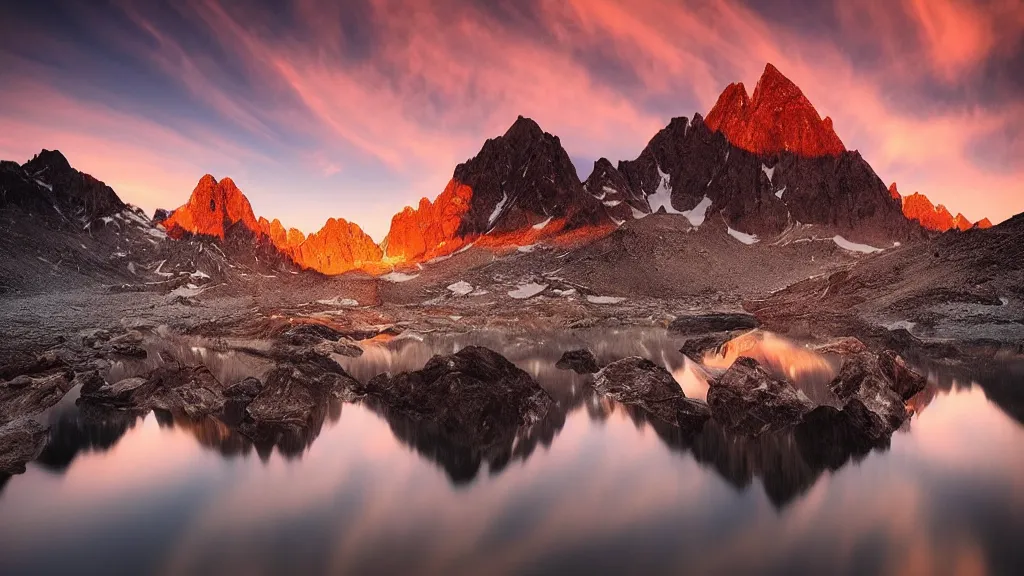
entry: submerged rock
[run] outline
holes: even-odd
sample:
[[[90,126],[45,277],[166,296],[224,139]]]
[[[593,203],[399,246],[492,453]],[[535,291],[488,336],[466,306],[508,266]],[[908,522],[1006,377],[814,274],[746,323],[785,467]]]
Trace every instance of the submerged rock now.
[[[668,371],[648,360],[638,357],[630,357],[612,363],[606,366],[597,374],[594,386],[597,391],[620,403],[639,407],[649,414],[663,421],[688,431],[699,432],[710,416],[708,406],[701,401],[687,398],[679,385]]]
[[[670,323],[668,329],[671,332],[684,335],[695,335],[755,329],[759,327],[760,323],[753,315],[742,313],[707,313],[709,314],[679,316]]]
[[[728,431],[753,436],[795,425],[815,407],[809,399],[787,382],[774,377],[755,360],[747,357],[741,357],[718,379],[711,382],[707,397],[712,417]]]
[[[418,420],[431,422],[441,434],[460,445],[489,446],[510,443],[521,428],[538,423],[554,404],[551,397],[525,372],[494,351],[479,346],[469,346],[452,355],[432,357],[422,370],[391,375],[382,373],[365,385],[364,392],[379,401],[385,409],[395,411]]]
[[[589,374],[598,372],[600,368],[592,351],[588,349],[579,349],[565,352],[561,357],[556,364],[556,368],[563,370],[568,370],[570,369],[579,374]]]
[[[0,474],[17,474],[25,471],[25,464],[35,459],[46,446],[48,427],[31,418],[21,418],[0,426]]]

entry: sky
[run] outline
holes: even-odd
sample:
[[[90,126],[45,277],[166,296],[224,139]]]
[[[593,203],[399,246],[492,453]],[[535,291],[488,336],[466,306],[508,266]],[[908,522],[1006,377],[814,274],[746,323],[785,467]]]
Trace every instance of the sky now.
[[[742,80],[750,93],[768,61],[799,85],[823,117],[829,115],[847,148],[859,150],[886,184],[895,181],[903,194],[919,191],[974,220],[988,216],[996,223],[1024,210],[1024,0],[429,0],[91,0],[4,0],[0,22],[0,158],[23,162],[43,148],[61,150],[75,167],[108,183],[126,201],[151,210],[182,206],[203,174],[232,178],[249,199],[256,213],[312,233],[331,216],[357,222],[378,241],[384,238],[393,213],[442,192],[456,165],[475,155],[487,138],[501,135],[521,113],[559,137],[584,179],[597,158],[632,160],[672,117],[706,114],[726,85]]]

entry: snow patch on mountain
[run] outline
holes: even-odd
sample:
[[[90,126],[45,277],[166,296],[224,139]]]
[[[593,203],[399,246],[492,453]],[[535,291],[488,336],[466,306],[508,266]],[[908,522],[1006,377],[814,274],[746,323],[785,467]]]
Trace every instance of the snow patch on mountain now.
[[[529,299],[541,293],[548,288],[547,284],[530,283],[526,284],[523,284],[512,290],[508,291],[508,296],[515,299]]]
[[[541,230],[543,229],[552,221],[553,217],[548,217],[547,219],[539,223],[532,226],[533,230]]]
[[[856,252],[866,254],[870,254],[884,251],[883,250],[869,245],[856,243],[850,241],[839,235],[833,237],[834,243],[841,248],[848,251]]]
[[[400,283],[409,281],[419,277],[419,274],[410,274],[398,272],[392,272],[379,277],[383,280],[395,283]]]
[[[474,287],[466,281],[459,281],[447,286],[447,290],[459,296],[464,296],[468,295],[474,291]]]
[[[775,169],[774,166],[770,168],[763,164],[762,164],[761,168],[763,173],[767,176],[770,182],[772,182]]]
[[[735,230],[730,227],[728,230],[728,234],[737,240],[744,244],[749,245],[757,244],[760,240],[756,235],[748,234]]]
[[[660,166],[655,165],[660,177],[660,181],[656,191],[648,196],[648,201],[652,213],[658,212],[659,208],[664,208],[666,213],[673,214],[681,214],[681,212],[672,207],[671,200],[672,189],[670,181],[670,175],[661,171]]]
[[[691,210],[681,212],[682,215],[689,221],[692,226],[697,227],[701,226],[706,219],[707,214],[712,204],[712,200],[705,195],[700,202]]]
[[[622,302],[627,299],[623,297],[604,296],[588,295],[586,298],[588,302],[595,304],[617,304]]]
[[[488,226],[493,226],[500,216],[506,205],[509,199],[507,193],[503,192],[502,200],[497,203],[494,209],[489,217]]]

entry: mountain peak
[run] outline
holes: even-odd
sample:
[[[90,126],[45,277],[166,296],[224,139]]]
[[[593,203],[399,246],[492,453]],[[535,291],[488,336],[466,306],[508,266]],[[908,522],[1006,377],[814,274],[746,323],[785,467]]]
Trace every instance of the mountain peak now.
[[[727,86],[706,118],[707,127],[722,132],[733,145],[757,154],[773,154],[787,151],[806,157],[837,156],[845,152],[845,147],[834,131],[832,121],[828,116],[823,120],[801,90],[772,64],[768,63],[755,88],[752,98],[748,98],[743,83],[734,83]]]
[[[530,118],[519,115],[516,120],[505,133],[504,137],[513,139],[528,138],[532,139],[542,137],[545,133],[541,128],[537,122]]]
[[[219,181],[210,174],[206,174],[198,182],[186,204],[173,212],[162,224],[170,232],[179,235],[184,232],[224,238],[225,230],[233,224],[240,222],[251,231],[259,233],[260,227],[254,215],[249,201],[230,178],[224,178]]]

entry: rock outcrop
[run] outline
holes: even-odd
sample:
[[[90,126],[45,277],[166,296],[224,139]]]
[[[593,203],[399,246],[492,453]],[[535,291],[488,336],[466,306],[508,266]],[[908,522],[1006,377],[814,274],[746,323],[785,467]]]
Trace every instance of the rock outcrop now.
[[[596,376],[594,386],[595,390],[617,402],[631,406],[636,406],[652,417],[678,428],[687,433],[696,433],[700,431],[710,416],[708,405],[698,400],[687,398],[679,385],[668,371],[648,360],[638,357],[630,357],[606,365]]]
[[[509,446],[521,429],[539,423],[553,405],[551,397],[525,372],[494,351],[479,346],[470,346],[448,356],[435,356],[419,371],[396,374],[382,374],[370,380],[362,391],[382,404],[385,409],[422,422],[429,422],[434,430],[442,434],[451,442],[461,446],[490,447]]]
[[[587,349],[579,349],[565,352],[556,363],[556,368],[564,370],[572,370],[577,373],[582,374],[590,374],[598,372],[600,369],[596,358],[591,350]]]
[[[766,67],[754,90],[753,97],[749,98],[742,83],[728,85],[705,120],[712,130],[722,132],[736,147],[761,155],[789,152],[805,157],[838,156],[847,150],[833,128],[831,119],[827,117],[823,120],[799,88],[769,63]]]
[[[789,383],[773,376],[754,359],[741,357],[717,380],[711,381],[707,397],[711,414],[715,421],[729,431],[742,435],[753,436],[794,426],[814,407],[811,401]]]
[[[705,314],[677,316],[667,327],[670,332],[687,336],[710,334],[714,333],[756,329],[760,325],[757,319],[753,315],[745,313],[714,312]]]
[[[0,475],[21,473],[25,471],[25,464],[35,459],[43,450],[46,444],[48,427],[31,418],[22,418],[0,426]]]
[[[936,206],[924,194],[915,193],[902,199],[903,211],[907,218],[919,222],[921,226],[931,231],[942,232],[953,230],[966,231],[976,227],[981,229],[992,228],[991,221],[986,218],[976,223],[972,223],[960,212],[954,217],[945,206],[940,204]],[[895,183],[891,186],[895,189]]]

